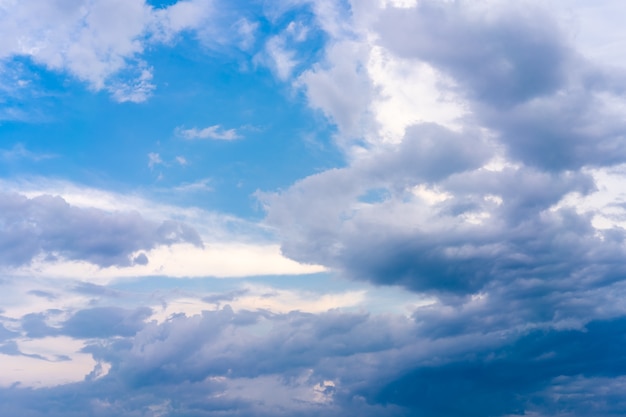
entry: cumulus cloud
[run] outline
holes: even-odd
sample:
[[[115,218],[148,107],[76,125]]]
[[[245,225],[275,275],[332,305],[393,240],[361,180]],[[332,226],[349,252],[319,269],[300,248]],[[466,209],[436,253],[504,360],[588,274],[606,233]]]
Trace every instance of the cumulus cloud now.
[[[354,280],[365,280],[381,285],[399,285],[418,294],[432,294],[438,302],[414,311],[415,333],[422,343],[449,341],[445,354],[433,354],[429,365],[411,358],[405,371],[363,391],[372,403],[405,406],[408,415],[584,415],[575,394],[570,400],[557,399],[559,392],[571,392],[611,372],[595,359],[604,355],[615,358],[618,368],[608,376],[609,386],[620,387],[624,374],[618,354],[591,347],[599,339],[614,347],[604,329],[619,329],[625,311],[613,296],[623,291],[625,235],[618,209],[602,227],[597,227],[598,205],[577,206],[575,202],[601,199],[621,204],[615,193],[609,198],[598,182],[599,174],[625,163],[623,140],[626,130],[620,113],[625,104],[615,68],[592,61],[578,51],[575,39],[561,29],[562,19],[538,3],[420,1],[413,4],[353,2],[353,32],[326,48],[326,63],[300,76],[309,101],[338,125],[338,141],[361,139],[350,151],[347,166],[315,174],[279,192],[257,193],[267,211],[267,222],[278,229],[284,253],[295,260],[323,264]],[[390,88],[379,68],[386,66],[430,71],[431,88],[419,91],[450,97],[460,105],[452,118],[410,107],[415,100],[385,96],[404,92]],[[405,106],[412,116],[396,118],[380,114],[386,101]],[[328,93],[358,82],[362,85],[356,102]],[[601,415],[613,415],[610,397],[590,389]],[[341,43],[351,42],[362,54],[333,54]],[[396,72],[396,84],[410,83],[413,72]],[[338,68],[360,68],[345,72],[347,79],[339,82]],[[469,357],[462,343],[475,343]],[[585,347],[575,353],[570,344]],[[358,123],[369,116],[375,123]]]
[[[14,266],[26,265],[38,257],[53,259],[58,258],[77,261],[86,261],[102,267],[131,265],[132,256],[136,251],[152,249],[160,245],[171,245],[176,243],[187,242],[199,247],[203,246],[202,240],[194,229],[185,224],[169,220],[158,223],[146,220],[138,212],[108,212],[97,209],[78,208],[67,203],[63,198],[47,195],[30,198],[18,194],[4,193],[0,203],[2,236],[0,240],[2,251],[0,262],[5,266]]]
[[[167,297],[157,291],[128,308],[128,296],[114,287],[75,284],[70,292],[89,298],[78,308],[52,307],[29,313],[3,312],[0,318],[0,350],[15,359],[46,362],[59,357],[29,347],[30,342],[70,336],[93,361],[83,381],[36,390],[16,386],[0,390],[0,412],[9,415],[220,415],[505,416],[613,416],[623,414],[626,365],[622,351],[625,329],[625,254],[622,202],[602,188],[601,173],[624,164],[623,88],[617,69],[608,69],[581,54],[549,10],[531,2],[424,1],[352,2],[350,17],[321,1],[312,8],[330,39],[323,60],[297,76],[310,104],[338,125],[337,141],[350,144],[346,166],[313,174],[280,191],[257,193],[267,212],[266,222],[279,234],[284,254],[300,262],[320,264],[352,280],[405,288],[417,298],[430,300],[405,312],[371,314],[359,310],[358,292],[346,292],[344,298],[308,301],[285,290],[251,286],[205,293],[196,289]],[[134,213],[81,208],[50,196],[31,197],[7,194],[1,200],[2,262],[24,264],[43,256],[56,256],[106,265],[142,264],[165,246],[181,243],[203,244],[183,223],[149,221]],[[442,117],[410,107],[416,100],[384,96],[402,94],[401,88],[389,88],[381,68],[394,67],[397,87],[414,76],[411,66],[430,73],[422,81],[435,84],[418,91],[444,95],[459,104],[453,116]],[[227,139],[228,133],[218,125],[203,129],[180,129],[177,134],[188,139]],[[602,207],[617,206],[613,220],[599,228],[594,220],[599,212],[594,204],[578,207],[576,201],[591,201],[602,192]],[[409,107],[401,119],[380,115],[384,100]],[[61,294],[45,288],[27,294],[40,302],[60,304]],[[180,6],[180,16],[168,23],[173,29],[193,25],[193,13]],[[198,249],[201,256],[187,258],[171,251],[172,258],[206,273],[205,263],[191,262],[207,255]],[[250,251],[240,251],[227,261],[251,260]],[[614,168],[612,181],[624,181],[623,171]]]
[[[586,82],[591,76],[601,77],[602,72],[578,56],[568,38],[558,29],[558,25],[540,6],[425,1],[408,8],[389,5],[378,10],[375,18],[361,18],[360,33],[376,34],[360,41],[364,48],[380,47],[403,58],[426,63],[450,77],[453,83],[439,85],[463,97],[469,107],[459,133],[433,124],[416,124],[407,128],[398,145],[391,147],[374,139],[370,150],[362,150],[348,167],[318,174],[301,181],[280,194],[260,194],[268,209],[268,221],[282,231],[285,253],[301,261],[315,262],[339,268],[353,278],[404,285],[415,290],[473,292],[505,277],[570,277],[579,268],[605,270],[622,256],[621,229],[599,233],[591,224],[592,214],[557,205],[569,193],[592,194],[595,181],[580,167],[615,165],[624,161],[620,139],[625,132],[622,121],[608,103],[620,90],[607,91],[603,84]],[[313,102],[322,89],[307,79],[308,95]],[[343,121],[342,112],[327,104],[322,106],[334,120]],[[355,8],[363,16],[378,6],[360,5]],[[445,197],[433,202],[417,189]],[[338,122],[341,133],[353,134],[344,122]],[[374,138],[378,127],[373,126],[368,137]],[[361,115],[373,109],[369,107],[354,112]],[[354,58],[344,54],[346,62],[354,62]],[[338,58],[327,55],[332,62],[342,62]],[[491,164],[504,158],[504,165]],[[342,101],[330,99],[334,106]],[[371,201],[372,191],[379,196]]]

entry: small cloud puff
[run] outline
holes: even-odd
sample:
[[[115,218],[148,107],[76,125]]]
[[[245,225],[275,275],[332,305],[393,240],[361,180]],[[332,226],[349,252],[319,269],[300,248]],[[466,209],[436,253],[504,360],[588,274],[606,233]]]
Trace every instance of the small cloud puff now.
[[[243,136],[237,133],[236,129],[224,129],[219,125],[213,125],[202,129],[196,128],[185,129],[181,127],[176,128],[175,132],[177,136],[187,140],[205,139],[222,140],[230,141],[231,140],[239,139]]]
[[[163,161],[158,153],[150,152],[148,155],[148,159],[149,159],[148,164],[149,168],[153,169],[155,165],[163,164]]]

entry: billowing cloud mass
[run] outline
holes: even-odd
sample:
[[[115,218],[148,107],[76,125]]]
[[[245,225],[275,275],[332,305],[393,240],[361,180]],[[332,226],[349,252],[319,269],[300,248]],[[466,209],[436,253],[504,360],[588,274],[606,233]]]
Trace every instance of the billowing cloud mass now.
[[[0,195],[0,326],[0,414],[32,416],[237,416],[612,417],[626,414],[626,306],[626,191],[625,68],[619,58],[624,46],[621,34],[611,37],[605,27],[626,10],[619,2],[515,1],[284,1],[249,5],[189,0],[174,2],[55,2],[40,4],[48,19],[31,19],[34,5],[0,2],[0,39],[1,60],[28,58],[43,71],[62,72],[85,82],[92,90],[107,90],[119,101],[167,103],[167,111],[153,117],[150,106],[145,124],[108,112],[129,130],[116,133],[141,142],[141,126],[155,138],[129,149],[139,168],[128,172],[142,199],[83,188],[90,198],[68,189],[39,193],[20,190],[12,165],[0,174],[8,178]],[[5,130],[16,140],[4,146],[6,163],[44,164],[62,158],[34,139],[17,141],[18,122]],[[169,59],[193,67],[182,79],[156,82],[153,73]],[[220,143],[240,138],[242,129],[259,139]],[[185,104],[204,93],[191,111]]]

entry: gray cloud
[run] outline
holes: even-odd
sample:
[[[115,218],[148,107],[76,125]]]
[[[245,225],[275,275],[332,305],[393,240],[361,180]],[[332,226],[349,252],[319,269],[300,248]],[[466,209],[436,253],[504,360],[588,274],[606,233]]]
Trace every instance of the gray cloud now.
[[[557,281],[567,278],[589,282],[580,274],[594,276],[594,285],[613,280],[611,271],[623,256],[621,229],[598,231],[590,224],[592,215],[554,206],[568,193],[588,194],[596,188],[591,178],[579,169],[583,167],[612,165],[625,161],[624,135],[626,131],[621,115],[610,107],[611,97],[622,93],[618,84],[607,83],[604,70],[595,67],[578,55],[545,9],[527,4],[492,4],[488,7],[468,2],[425,1],[410,9],[386,7],[370,20],[379,45],[405,59],[429,63],[452,78],[459,94],[467,99],[470,113],[463,121],[464,129],[460,134],[430,123],[409,126],[400,144],[366,153],[346,167],[311,176],[277,194],[259,194],[268,211],[267,221],[281,231],[284,253],[296,260],[323,264],[343,271],[346,276],[382,284],[398,284],[415,291],[466,294],[519,278]],[[513,165],[490,170],[481,167],[503,149]],[[422,186],[436,198],[415,191]]]
[[[152,309],[145,307],[131,310],[114,307],[99,307],[86,310],[81,310],[72,315],[68,320],[64,322],[58,333],[65,334],[75,338],[108,338],[114,336],[131,336],[141,329],[145,320],[152,314]]]
[[[379,14],[376,28],[381,37],[381,45],[405,57],[416,57],[429,62],[451,74],[474,100],[488,103],[494,106],[513,106],[538,96],[554,93],[564,84],[573,54],[553,20],[538,8],[528,4],[523,6],[516,4],[478,6],[467,1],[445,3],[434,1],[421,1],[416,7],[409,9],[388,7]]]
[[[465,358],[440,366],[426,366],[410,372],[386,386],[378,394],[378,400],[408,406],[413,410],[427,415],[454,416],[495,416],[511,414],[524,414],[526,407],[539,408],[552,414],[578,407],[580,400],[556,402],[547,410],[541,406],[538,393],[550,385],[550,391],[556,391],[564,379],[580,376],[589,377],[622,377],[626,372],[626,358],[621,352],[624,336],[624,318],[615,320],[588,323],[584,331],[575,330],[553,331],[540,330],[531,332],[510,345],[503,348],[476,353],[473,358]],[[613,407],[608,396],[595,393],[594,402],[600,415],[609,415]]]
[[[454,79],[461,95],[467,97],[477,121],[498,132],[500,142],[505,145],[511,157],[524,163],[548,170],[577,169],[586,165],[609,165],[626,161],[626,147],[623,140],[626,129],[622,116],[614,111],[611,97],[622,97],[623,81],[587,61],[576,53],[554,20],[540,7],[510,3],[499,5],[491,4],[489,10],[466,1],[452,2],[423,1],[409,10],[390,7],[381,12],[375,26],[382,45],[402,57],[428,62]]]
[[[103,267],[114,265],[125,266],[146,261],[140,255],[134,260],[129,259],[133,252],[140,250],[148,250],[160,245],[171,245],[176,243],[187,242],[202,247],[202,242],[196,231],[189,226],[182,223],[167,220],[159,224],[145,219],[138,212],[117,212],[109,213],[95,208],[81,208],[70,205],[60,197],[46,195],[30,198],[17,194],[5,194],[0,199],[0,264],[15,266],[27,264],[37,256],[42,255],[52,259],[60,257],[72,260],[84,260]]]
[[[268,221],[281,230],[285,254],[303,262],[319,263],[343,270],[348,276],[381,284],[399,284],[416,291],[448,291],[458,293],[475,292],[491,282],[518,278],[558,279],[570,276],[579,268],[605,269],[623,257],[619,230],[605,232],[605,238],[591,226],[590,216],[578,214],[570,209],[549,209],[566,194],[572,192],[588,193],[594,189],[593,181],[584,173],[550,173],[524,167],[491,171],[479,168],[488,154],[483,141],[430,126],[418,126],[408,130],[404,144],[359,161],[347,168],[325,172],[301,181],[283,193],[260,195],[267,205]],[[433,202],[413,193],[412,185],[434,186],[444,196]],[[380,200],[363,202],[360,198],[370,190],[386,190]],[[429,146],[436,141],[442,146]]]
[[[460,134],[435,125],[421,124],[408,127],[400,144],[372,149],[356,157],[346,167],[315,174],[278,193],[258,193],[267,211],[267,221],[279,230],[284,254],[296,260],[327,265],[349,278],[384,285],[399,285],[417,293],[433,294],[438,302],[413,311],[413,325],[402,328],[407,339],[396,340],[397,354],[387,356],[384,349],[367,357],[390,361],[359,373],[357,365],[348,372],[353,378],[367,373],[366,383],[350,385],[343,400],[358,392],[368,403],[400,407],[396,415],[451,416],[509,416],[513,415],[612,416],[623,414],[624,405],[617,394],[624,385],[624,359],[619,347],[623,344],[624,309],[620,300],[624,291],[625,231],[619,227],[598,230],[591,222],[595,213],[558,205],[569,194],[590,195],[597,187],[586,168],[609,167],[626,161],[624,117],[616,109],[623,105],[623,88],[615,71],[596,67],[578,54],[544,9],[512,3],[490,4],[489,8],[469,2],[420,1],[414,9],[387,7],[373,20],[377,44],[403,59],[426,62],[452,79],[453,89],[468,105]],[[485,165],[495,155],[504,156],[506,164]],[[605,391],[592,386],[595,380],[607,385]],[[356,6],[359,10],[378,7],[369,3]]]
[[[622,120],[605,105],[601,94],[617,94],[619,86],[589,80],[601,73],[584,63],[541,10],[505,5],[488,16],[464,2],[421,2],[415,10],[386,9],[376,27],[381,44],[402,57],[427,61],[453,78],[472,111],[459,133],[430,123],[409,126],[401,143],[369,150],[346,166],[308,177],[281,192],[259,194],[267,209],[267,222],[278,229],[285,254],[297,260],[324,264],[350,278],[385,285],[399,285],[417,293],[428,293],[434,301],[407,314],[343,312],[273,314],[267,311],[234,311],[228,307],[194,316],[175,315],[162,322],[145,322],[151,311],[145,307],[130,309],[108,306],[75,311],[50,311],[21,317],[22,334],[0,327],[3,352],[19,355],[18,337],[37,338],[62,334],[87,341],[82,351],[111,366],[109,374],[97,379],[97,368],[82,382],[37,390],[17,387],[0,389],[0,414],[27,416],[122,415],[223,416],[500,416],[525,415],[574,417],[623,415],[626,359],[622,349],[626,332],[624,245],[625,232],[620,227],[601,231],[592,226],[592,215],[556,205],[569,193],[590,194],[596,185],[581,167],[612,165],[623,161]],[[44,252],[106,265],[130,263],[130,253],[180,241],[201,244],[194,232],[177,223],[152,224],[131,213],[110,214],[71,207],[58,199],[8,196],[1,205],[6,263],[21,264]],[[347,104],[340,101],[322,105],[339,108],[337,122],[349,131],[359,124]],[[120,293],[107,287],[77,285],[75,292],[97,296],[114,296]],[[512,164],[486,169],[485,164],[503,148]],[[239,298],[243,291],[207,295],[203,301],[218,303]],[[64,312],[70,316],[53,329],[46,323]],[[76,230],[98,232],[95,244]]]
[[[63,324],[63,332],[80,337],[99,337],[98,343],[91,342],[82,350],[112,365],[109,374],[98,379],[87,377],[83,382],[35,390],[17,387],[0,389],[0,411],[33,416],[143,414],[162,406],[171,415],[209,415],[218,411],[225,416],[254,415],[345,415],[357,411],[363,416],[460,415],[504,416],[531,411],[548,415],[562,415],[585,402],[584,396],[559,396],[559,392],[573,392],[581,385],[592,394],[594,415],[607,416],[621,409],[615,398],[626,371],[626,360],[622,352],[625,323],[623,316],[593,319],[591,314],[580,327],[559,327],[552,317],[525,317],[524,326],[514,326],[515,307],[508,316],[503,305],[476,304],[468,301],[463,310],[426,307],[417,310],[413,318],[393,315],[372,315],[334,311],[319,314],[234,311],[228,307],[191,317],[175,316],[160,324],[137,319],[148,312],[110,308],[81,310]],[[588,387],[592,380],[604,379],[607,389],[600,391]],[[264,400],[262,394],[268,388],[276,400]],[[20,354],[10,342],[5,345],[10,354]],[[587,308],[572,307],[582,319]],[[504,317],[499,325],[492,321],[500,312]],[[450,319],[467,326],[460,329]],[[591,410],[588,405],[579,410]]]

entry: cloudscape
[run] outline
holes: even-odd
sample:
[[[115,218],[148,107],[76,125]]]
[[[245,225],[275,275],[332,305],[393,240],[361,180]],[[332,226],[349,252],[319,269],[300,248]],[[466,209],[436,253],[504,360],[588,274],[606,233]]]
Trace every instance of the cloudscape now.
[[[625,3],[615,0],[274,0],[0,0],[0,416],[49,417],[96,416],[162,417],[241,416],[606,417],[626,415],[626,58]]]

